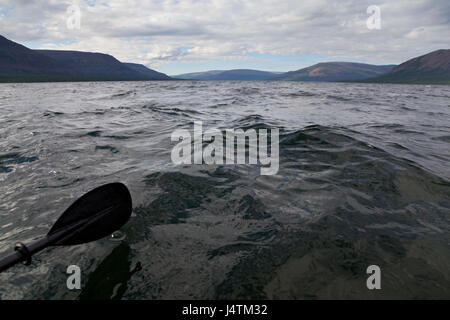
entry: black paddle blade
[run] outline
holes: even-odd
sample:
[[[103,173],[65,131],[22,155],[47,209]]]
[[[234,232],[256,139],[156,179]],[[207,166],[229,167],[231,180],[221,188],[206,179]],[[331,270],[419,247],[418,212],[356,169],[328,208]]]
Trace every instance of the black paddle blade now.
[[[112,183],[97,188],[84,195],[73,203],[61,216],[53,226],[46,237],[57,237],[57,241],[52,245],[75,245],[94,241],[109,235],[124,225],[128,220],[132,211],[132,200],[129,191],[125,185],[121,183]]]

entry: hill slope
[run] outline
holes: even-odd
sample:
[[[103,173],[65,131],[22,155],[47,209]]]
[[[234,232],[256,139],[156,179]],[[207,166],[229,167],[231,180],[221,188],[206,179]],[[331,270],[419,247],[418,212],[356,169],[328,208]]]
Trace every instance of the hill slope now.
[[[409,60],[395,67],[387,73],[374,79],[368,79],[367,82],[405,83],[446,84],[450,84],[450,49],[441,49]]]
[[[171,78],[167,75],[148,68],[145,66],[141,64],[131,63],[123,63],[124,65],[133,70],[147,77],[158,80],[170,80]]]
[[[328,62],[324,63],[319,63],[312,66],[295,71],[284,73],[277,76],[272,80],[303,81],[346,81],[359,80],[378,76],[383,74],[392,69],[395,65],[382,65],[380,66],[367,64],[346,62]]]

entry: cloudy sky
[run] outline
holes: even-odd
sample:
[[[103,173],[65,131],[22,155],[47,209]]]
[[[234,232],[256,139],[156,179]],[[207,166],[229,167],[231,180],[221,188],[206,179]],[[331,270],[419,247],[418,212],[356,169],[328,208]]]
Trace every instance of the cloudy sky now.
[[[92,0],[57,1],[0,0],[0,34],[10,39],[35,49],[79,50],[108,53],[125,62],[136,62],[171,75],[189,72],[219,69],[247,68],[274,71],[287,71],[299,69],[321,61],[354,61],[378,64],[403,62],[408,59],[437,49],[450,48],[450,0],[337,0],[333,1],[317,0]],[[380,9],[381,29],[374,28],[374,11],[366,11],[372,4]]]

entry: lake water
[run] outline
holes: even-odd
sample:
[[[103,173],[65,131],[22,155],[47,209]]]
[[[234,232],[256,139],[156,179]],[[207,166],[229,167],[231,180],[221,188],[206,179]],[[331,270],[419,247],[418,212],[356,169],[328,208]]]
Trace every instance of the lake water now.
[[[123,229],[123,239],[105,239],[79,246],[50,248],[36,255],[31,266],[15,266],[0,275],[0,299],[210,299],[271,298],[279,299],[367,298],[450,298],[450,147],[450,86],[273,82],[129,82],[0,84],[0,257],[10,254],[16,241],[27,243],[46,234],[59,215],[78,197],[93,188],[109,182],[121,181],[129,187],[133,198],[133,215]],[[280,129],[280,168],[276,175],[260,175],[260,167],[253,165],[195,165],[173,166],[170,153],[175,144],[170,138],[173,131],[182,128],[192,130],[194,121],[202,121],[204,128]],[[74,263],[82,269],[82,290],[72,292],[66,288],[66,268]],[[366,269],[370,264],[381,267],[382,290],[368,290]]]

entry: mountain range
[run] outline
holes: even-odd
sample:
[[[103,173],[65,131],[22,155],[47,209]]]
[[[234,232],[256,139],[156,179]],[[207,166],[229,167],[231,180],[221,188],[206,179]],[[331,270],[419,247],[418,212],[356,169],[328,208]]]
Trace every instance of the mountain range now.
[[[109,54],[74,51],[46,50],[33,50],[0,36],[0,82],[62,81],[137,80],[170,80],[168,76],[150,69],[143,65],[128,63],[123,63]]]
[[[171,77],[140,64],[121,62],[109,54],[75,51],[47,50],[33,50],[0,36],[0,82],[75,81],[144,80],[171,80],[175,79],[190,80],[254,80],[277,81],[344,81],[390,83],[425,83],[450,84],[450,49],[438,50],[407,61],[399,65],[376,65],[348,62],[322,62],[309,67],[287,72],[274,72],[246,69],[220,70],[183,74]]]
[[[309,67],[284,73],[280,72],[271,72],[245,69],[227,70],[216,70],[178,75],[173,77],[178,79],[201,80],[252,80],[281,81],[341,81],[385,83],[412,83],[435,84],[450,84],[450,49],[441,49],[416,58],[411,59],[399,65],[373,65],[360,63],[344,62],[327,62],[319,63]]]
[[[312,66],[295,71],[285,72],[273,72],[253,70],[244,69],[226,70],[215,70],[204,72],[183,74],[172,77],[179,79],[200,80],[261,80],[272,81],[276,80],[291,81],[343,81],[360,80],[375,77],[383,74],[392,69],[396,65],[383,65],[379,66],[366,64],[346,62],[328,62],[324,63],[319,63]]]

